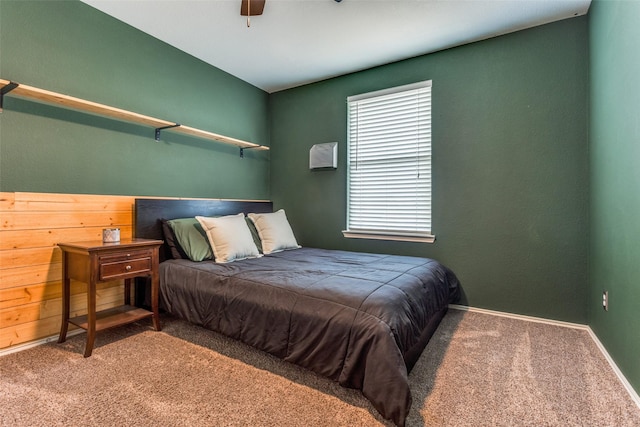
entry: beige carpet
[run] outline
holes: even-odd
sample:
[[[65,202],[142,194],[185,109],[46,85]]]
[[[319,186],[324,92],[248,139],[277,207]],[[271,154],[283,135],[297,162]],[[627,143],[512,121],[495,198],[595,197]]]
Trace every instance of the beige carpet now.
[[[0,357],[0,426],[71,426],[84,425],[107,426],[377,426],[388,425],[359,392],[342,388],[335,383],[222,336],[171,318],[163,318],[163,332],[154,332],[147,321],[99,333],[92,358],[83,359],[84,334],[74,336],[63,344],[52,343]],[[640,411],[626,392],[586,332],[572,329],[481,314],[450,310],[410,376],[414,402],[407,426],[640,426]]]

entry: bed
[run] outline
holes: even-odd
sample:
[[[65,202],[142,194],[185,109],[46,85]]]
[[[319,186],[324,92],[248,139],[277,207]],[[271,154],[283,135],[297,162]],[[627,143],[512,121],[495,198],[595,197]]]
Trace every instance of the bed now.
[[[223,264],[208,260],[197,262],[186,259],[173,259],[168,245],[161,252],[160,277],[160,303],[162,308],[173,315],[231,337],[338,382],[342,386],[361,390],[383,417],[402,427],[411,406],[408,375],[451,303],[459,298],[459,283],[453,272],[436,261],[424,258],[339,251],[303,247]],[[272,213],[271,202],[238,202],[234,201],[137,199],[136,204],[135,237],[164,239],[163,221],[180,218],[224,216],[243,212]]]

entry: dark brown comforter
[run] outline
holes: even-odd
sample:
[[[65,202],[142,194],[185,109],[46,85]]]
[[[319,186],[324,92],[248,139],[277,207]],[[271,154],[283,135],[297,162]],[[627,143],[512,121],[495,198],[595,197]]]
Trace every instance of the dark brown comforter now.
[[[456,301],[459,293],[457,278],[449,269],[431,259],[303,248],[227,264],[171,260],[160,264],[161,303],[167,311],[191,322],[222,333],[339,382],[342,386],[360,389],[382,415],[402,427],[411,405],[411,397],[407,376],[446,311],[448,303]]]

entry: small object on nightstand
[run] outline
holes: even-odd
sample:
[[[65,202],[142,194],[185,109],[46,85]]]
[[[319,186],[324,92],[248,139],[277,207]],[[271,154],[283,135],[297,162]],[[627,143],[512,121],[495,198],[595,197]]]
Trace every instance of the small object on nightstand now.
[[[118,228],[106,228],[108,229],[103,229],[103,243],[112,243],[119,242],[120,240],[120,229]]]
[[[137,321],[152,316],[154,326],[157,331],[161,330],[158,307],[159,278],[158,274],[159,248],[163,241],[146,239],[127,239],[120,242],[105,242],[97,241],[70,243],[57,243],[62,251],[62,296],[63,308],[61,329],[58,342],[65,342],[69,322],[88,331],[84,357],[91,355],[97,331]],[[96,284],[120,279],[124,279],[124,305],[118,307],[96,312]],[[151,311],[131,305],[131,280],[135,277],[148,277],[151,281]],[[87,283],[87,315],[70,318],[70,285],[71,279]]]

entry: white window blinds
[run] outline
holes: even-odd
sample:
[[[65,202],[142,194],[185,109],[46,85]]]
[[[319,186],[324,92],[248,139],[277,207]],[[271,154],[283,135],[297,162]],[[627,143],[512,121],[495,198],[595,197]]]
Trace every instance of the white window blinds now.
[[[410,85],[354,96],[348,98],[348,177],[347,230],[343,233],[348,237],[385,238],[399,240],[434,241],[431,232],[431,80]]]

